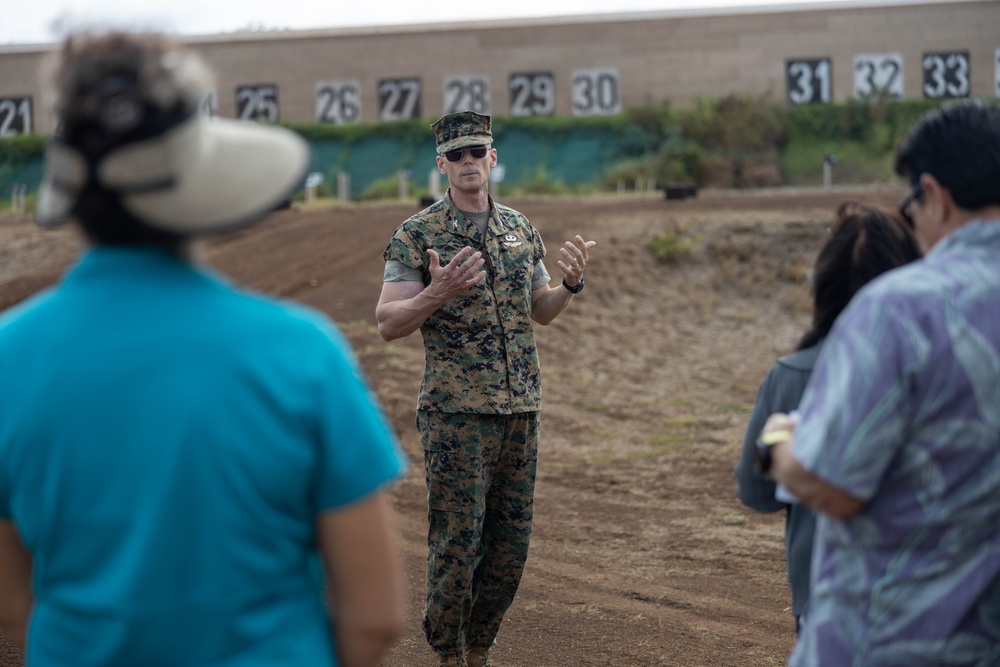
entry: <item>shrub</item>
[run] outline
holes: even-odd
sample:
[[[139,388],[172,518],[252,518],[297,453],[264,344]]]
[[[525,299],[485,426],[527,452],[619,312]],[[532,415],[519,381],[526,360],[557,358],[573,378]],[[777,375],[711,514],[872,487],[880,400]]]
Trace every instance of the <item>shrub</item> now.
[[[677,228],[663,232],[654,237],[648,245],[649,250],[658,260],[668,263],[674,263],[693,254],[698,249],[698,240],[693,238],[681,229]]]

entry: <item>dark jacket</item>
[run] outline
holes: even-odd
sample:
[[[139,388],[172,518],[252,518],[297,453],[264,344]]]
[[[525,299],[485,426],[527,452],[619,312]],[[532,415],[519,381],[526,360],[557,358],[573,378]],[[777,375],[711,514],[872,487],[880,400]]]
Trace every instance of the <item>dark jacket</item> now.
[[[786,509],[786,555],[788,576],[793,598],[793,614],[798,617],[804,613],[808,602],[810,567],[815,518],[811,511],[800,505],[789,505],[775,499],[775,482],[758,473],[754,464],[755,443],[768,417],[775,412],[787,413],[797,409],[822,346],[822,341],[816,345],[780,358],[771,369],[761,384],[745,435],[740,461],[735,471],[737,481],[736,494],[744,504],[760,512],[773,512]]]

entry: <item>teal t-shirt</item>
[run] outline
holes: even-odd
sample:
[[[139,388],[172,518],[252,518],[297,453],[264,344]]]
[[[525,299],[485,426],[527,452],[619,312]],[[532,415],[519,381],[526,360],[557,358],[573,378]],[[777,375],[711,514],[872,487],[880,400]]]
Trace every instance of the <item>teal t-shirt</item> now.
[[[27,661],[33,667],[61,666],[336,665],[335,651],[324,603],[315,532],[316,515],[367,496],[404,472],[406,463],[343,338],[323,315],[306,308],[235,290],[214,274],[156,250],[100,248],[89,251],[59,286],[0,316],[0,517],[13,521],[32,555],[35,604],[29,626]]]

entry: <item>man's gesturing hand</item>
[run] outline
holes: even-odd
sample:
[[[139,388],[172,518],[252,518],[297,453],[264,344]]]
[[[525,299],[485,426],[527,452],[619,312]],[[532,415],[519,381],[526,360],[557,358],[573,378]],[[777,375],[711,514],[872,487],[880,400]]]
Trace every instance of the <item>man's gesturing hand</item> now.
[[[462,293],[481,283],[486,278],[486,272],[481,270],[485,262],[481,252],[473,252],[471,247],[466,246],[446,265],[441,267],[439,254],[433,249],[427,249],[429,260],[428,270],[431,276],[431,282],[427,289],[435,297],[443,301]]]
[[[556,262],[564,274],[567,284],[574,286],[582,281],[589,256],[589,249],[596,245],[596,241],[585,241],[581,236],[575,235],[575,241],[567,241],[560,250],[563,259]]]

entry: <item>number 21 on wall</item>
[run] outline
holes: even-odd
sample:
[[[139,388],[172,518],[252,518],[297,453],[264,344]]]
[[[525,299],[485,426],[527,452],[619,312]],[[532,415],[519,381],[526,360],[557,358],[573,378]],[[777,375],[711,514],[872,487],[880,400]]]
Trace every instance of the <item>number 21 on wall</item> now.
[[[7,138],[23,134],[30,134],[32,130],[32,97],[22,97],[20,98],[0,98],[0,138]]]

